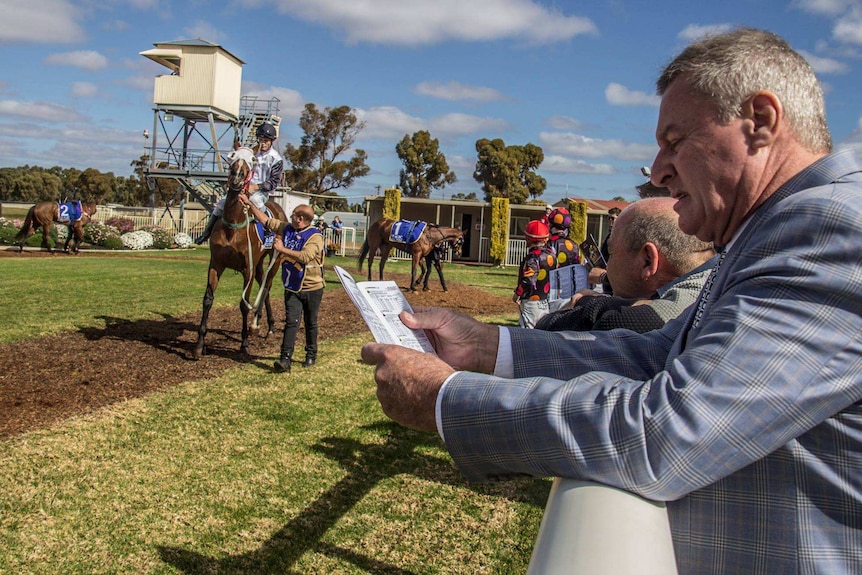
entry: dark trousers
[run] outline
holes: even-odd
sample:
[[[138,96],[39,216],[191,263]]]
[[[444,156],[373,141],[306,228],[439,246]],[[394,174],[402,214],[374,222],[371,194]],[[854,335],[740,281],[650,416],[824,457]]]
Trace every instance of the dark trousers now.
[[[313,291],[303,291],[297,293],[285,290],[286,322],[281,349],[281,358],[292,357],[301,317],[303,319],[305,328],[305,346],[306,358],[316,358],[318,345],[318,315],[322,300],[324,290],[323,288]]]

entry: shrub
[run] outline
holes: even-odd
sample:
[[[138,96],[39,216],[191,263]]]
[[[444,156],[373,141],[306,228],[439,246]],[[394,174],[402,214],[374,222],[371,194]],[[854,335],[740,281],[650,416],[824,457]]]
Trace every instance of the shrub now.
[[[157,226],[145,226],[139,231],[145,231],[151,233],[153,240],[152,247],[156,249],[169,249],[173,244],[173,237],[169,232],[162,228]]]
[[[123,244],[120,237],[110,236],[111,237],[106,237],[101,245],[103,248],[111,250],[119,250],[124,248]]]
[[[119,240],[119,232],[113,227],[99,221],[92,221],[83,228],[84,241],[91,244],[106,247],[105,243],[110,237]]]
[[[106,220],[106,224],[117,229],[120,235],[135,231],[135,223],[131,219],[114,216]]]
[[[23,224],[21,221],[17,222],[4,217],[0,216],[0,244],[5,244],[10,245],[15,243],[14,239],[20,228]]]
[[[149,248],[153,246],[154,240],[153,236],[150,232],[143,230],[138,230],[138,231],[127,233],[120,236],[121,244],[125,248],[133,250],[141,250]]]
[[[193,243],[192,237],[188,234],[184,232],[180,232],[175,235],[173,240],[178,249],[184,249],[192,247]]]
[[[25,244],[30,247],[41,247],[43,235],[42,228],[38,228],[38,231],[28,238]],[[57,229],[55,225],[49,234],[48,245],[53,249],[57,244]]]

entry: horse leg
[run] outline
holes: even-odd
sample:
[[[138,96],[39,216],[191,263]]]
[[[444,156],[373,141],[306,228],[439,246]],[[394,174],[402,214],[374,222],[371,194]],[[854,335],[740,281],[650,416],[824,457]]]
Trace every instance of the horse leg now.
[[[44,223],[42,227],[43,233],[42,244],[42,249],[51,252],[53,251],[49,243],[49,236],[52,224],[48,223]]]
[[[19,252],[23,252],[23,248],[27,240],[35,231],[35,226],[31,225],[30,221],[25,221],[24,225],[19,233],[21,240],[19,244]]]
[[[416,278],[416,267],[420,265],[419,260],[423,257],[417,252],[413,252],[413,265],[410,266],[410,291],[416,291],[416,285],[421,281],[422,277]]]
[[[379,280],[383,280],[383,273],[386,261],[388,260],[389,252],[390,254],[391,247],[387,245],[388,246],[381,246],[380,260],[379,267]],[[369,280],[370,278],[370,269],[369,271]]]
[[[208,281],[207,286],[203,300],[203,306],[197,341],[193,354],[193,359],[198,360],[205,354],[205,338],[207,331],[207,324],[208,318],[214,299],[214,293],[217,287],[224,268],[218,269],[214,268],[211,263],[208,273]]]
[[[369,241],[368,262],[368,270],[367,279],[370,281],[372,278],[372,269],[374,257],[378,248],[377,246],[373,247]]]
[[[419,276],[416,280],[415,286],[424,280],[424,291],[427,291],[427,276],[426,272],[427,258],[422,258],[419,262],[420,271]]]

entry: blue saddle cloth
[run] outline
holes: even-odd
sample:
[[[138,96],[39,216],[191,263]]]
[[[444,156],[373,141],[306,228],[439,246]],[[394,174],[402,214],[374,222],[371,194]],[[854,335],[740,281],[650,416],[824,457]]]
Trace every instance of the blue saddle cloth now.
[[[262,223],[255,220],[258,237],[261,241],[265,249],[269,249],[272,248],[273,243],[276,233],[267,231]],[[272,217],[272,212],[268,207],[264,206],[264,211],[268,217]]]
[[[421,221],[399,220],[393,224],[390,233],[390,242],[398,242],[406,244],[412,244],[420,238],[428,223]]]
[[[82,211],[81,201],[71,201],[73,202],[62,203],[58,203],[59,209],[58,223],[73,223],[81,219]]]

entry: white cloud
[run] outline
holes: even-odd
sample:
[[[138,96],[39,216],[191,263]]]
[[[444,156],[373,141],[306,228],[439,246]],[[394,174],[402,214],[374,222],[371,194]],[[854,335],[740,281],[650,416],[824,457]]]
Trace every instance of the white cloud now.
[[[854,5],[858,4],[858,0],[794,0],[791,5],[804,11],[816,14],[828,16],[838,16]]]
[[[606,99],[611,105],[624,106],[653,106],[658,107],[660,103],[660,97],[640,91],[633,91],[617,83],[612,83],[607,86],[605,93]]]
[[[589,18],[567,15],[531,0],[439,0],[432,2],[421,0],[378,0],[374,2],[345,2],[341,0],[272,0],[279,11],[307,21],[324,25],[343,33],[348,43],[366,42],[371,43],[415,46],[439,43],[449,40],[472,41],[485,41],[507,39],[542,44],[568,40],[580,34],[596,34],[597,28]],[[260,6],[259,0],[241,0],[242,4],[248,6]]]
[[[220,43],[224,41],[227,36],[206,21],[197,21],[194,25],[183,29],[184,34],[191,38],[200,38],[215,43]]]
[[[734,25],[726,23],[720,24],[704,25],[690,24],[678,34],[678,38],[688,42],[692,42],[700,39],[706,36],[718,34],[729,31],[734,28]]]
[[[81,11],[67,0],[28,0],[16,2],[4,2],[0,24],[0,44],[19,43],[68,43],[82,41],[85,37],[84,29],[78,23],[81,17]]]
[[[94,96],[98,93],[98,88],[92,83],[77,81],[72,84],[71,92],[71,96],[75,98],[88,98]]]
[[[653,144],[626,143],[620,140],[609,140],[595,139],[572,133],[556,133],[542,132],[539,139],[541,145],[547,154],[576,158],[612,158],[629,161],[652,161],[658,148]]]
[[[71,66],[93,71],[106,68],[108,64],[107,58],[98,52],[90,50],[68,52],[52,54],[45,58],[44,63],[50,65],[64,65]]]
[[[76,111],[69,107],[47,102],[21,102],[13,100],[0,101],[0,116],[8,116],[50,122],[62,122],[79,121],[84,118]]]
[[[131,88],[135,90],[147,92],[153,92],[154,88],[154,81],[155,75],[137,74],[139,75],[130,76],[119,81],[120,84]]]
[[[548,118],[545,122],[546,125],[555,130],[580,130],[583,126],[583,122],[574,118],[566,116],[555,115]]]
[[[427,120],[407,114],[398,108],[390,106],[381,106],[368,109],[359,109],[355,110],[357,117],[362,121],[366,122],[366,126],[359,135],[358,139],[367,139],[378,138],[396,140],[420,130],[428,130],[432,138],[444,141],[467,135],[500,131],[507,129],[509,125],[504,120],[492,118],[485,118],[466,114],[456,113],[448,114]]]
[[[579,159],[569,158],[557,155],[546,156],[539,171],[557,174],[580,174],[611,175],[617,172],[614,167],[608,164],[592,164]]]
[[[854,15],[843,18],[837,22],[833,30],[833,35],[836,40],[847,43],[856,44],[862,44],[862,14],[862,10],[857,10]]]
[[[366,122],[366,126],[359,135],[360,139],[373,138],[379,138],[399,140],[406,134],[411,134],[419,130],[426,129],[425,122],[421,119],[407,114],[396,107],[388,106],[381,106],[368,109],[356,109],[355,112],[359,120]],[[432,137],[436,137],[433,133]]]
[[[487,118],[459,113],[451,113],[440,117],[431,119],[428,123],[431,136],[441,139],[457,137],[472,134],[495,132],[502,132],[509,128],[509,124],[505,120],[494,118]]]
[[[798,50],[799,54],[809,63],[816,73],[823,74],[843,74],[849,72],[849,67],[845,64],[832,58],[820,57],[803,50]]]
[[[435,82],[423,82],[419,84],[414,88],[414,92],[418,94],[451,101],[469,100],[471,101],[486,102],[507,99],[504,95],[496,89],[478,86],[469,86],[453,81],[444,84]]]

